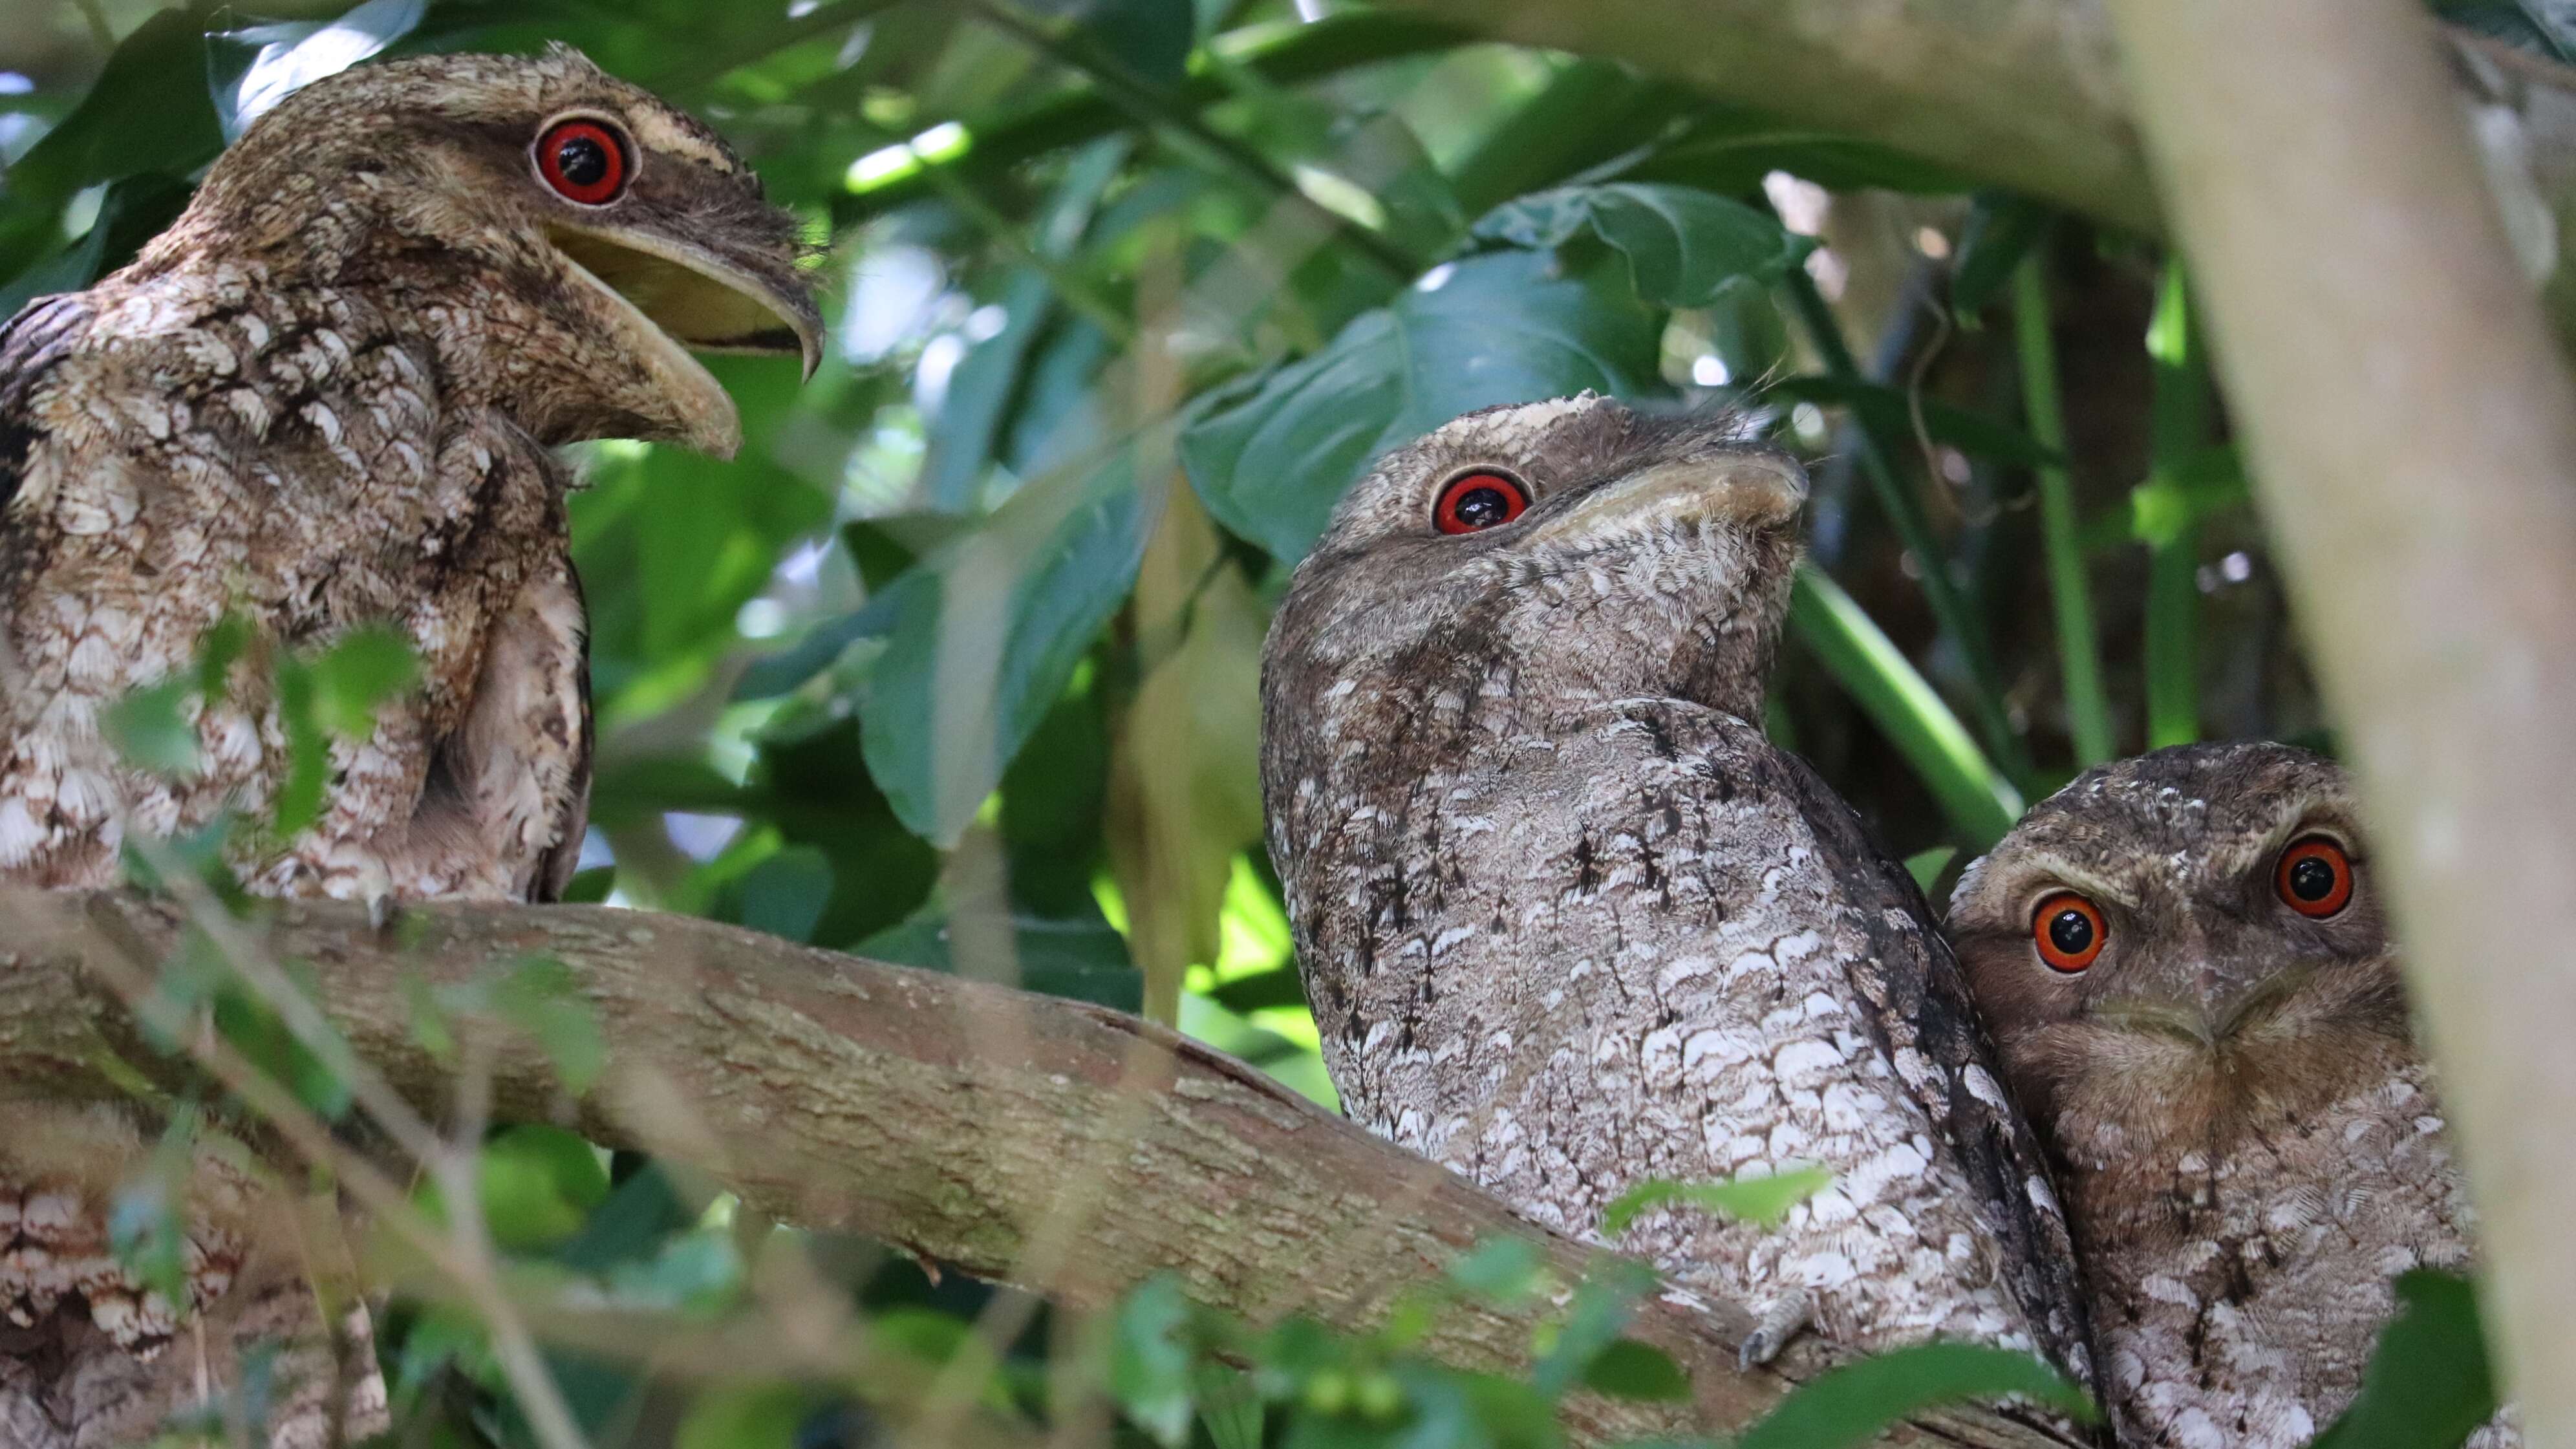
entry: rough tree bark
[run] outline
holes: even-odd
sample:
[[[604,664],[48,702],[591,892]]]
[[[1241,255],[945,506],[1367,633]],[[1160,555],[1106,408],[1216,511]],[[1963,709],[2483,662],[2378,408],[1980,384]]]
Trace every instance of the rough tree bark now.
[[[2104,0],[1949,0],[1945,3],[1893,3],[1889,0],[1599,0],[1575,6],[1544,0],[1397,0],[1473,32],[1616,59],[1696,85],[1711,94],[1821,128],[1884,143],[1977,181],[2029,193],[2114,225],[2154,236],[2164,230]],[[2483,164],[2530,274],[2545,279],[2561,336],[2576,340],[2576,72],[2456,29],[2450,31],[2452,92],[2479,114]],[[2233,20],[2207,34],[2226,36]]]
[[[494,1044],[492,1102],[503,1115],[572,1123],[600,1142],[646,1150],[709,1172],[762,1212],[803,1225],[862,1233],[1060,1301],[1096,1307],[1157,1270],[1179,1270],[1200,1299],[1260,1321],[1295,1312],[1358,1328],[1481,1238],[1510,1232],[1538,1242],[1568,1282],[1596,1251],[1520,1219],[1474,1186],[1321,1110],[1249,1067],[1136,1017],[960,978],[859,960],[704,921],[600,908],[422,908],[388,938],[351,907],[285,905],[254,929],[273,957],[310,966],[318,1000],[359,1057],[425,1113],[449,1103],[455,1085],[415,1032],[416,983],[465,982],[540,955],[566,964],[613,1047],[607,1075],[582,1098],[571,1098],[533,1042]],[[175,1083],[183,1069],[144,1041],[111,983],[158,969],[187,929],[178,907],[129,895],[0,894],[0,1099],[110,1097],[133,1067]],[[1631,1332],[1669,1351],[1692,1377],[1694,1402],[1668,1407],[1578,1397],[1568,1424],[1585,1441],[1737,1428],[1842,1355],[1814,1342],[1794,1346],[1776,1372],[1735,1369],[1743,1313],[1673,1295],[1643,1304]],[[1526,1363],[1542,1304],[1511,1311],[1468,1305],[1445,1313],[1427,1348],[1459,1365],[1506,1369]],[[2062,1449],[2072,1440],[1994,1413],[1964,1410],[1901,1429],[1891,1443]]]
[[[2256,465],[2257,500],[2284,559],[2302,627],[2361,781],[2394,904],[2494,1263],[2487,1307],[2535,1446],[2576,1446],[2576,1337],[2564,1324],[2576,1291],[2576,1239],[2565,1230],[2576,1179],[2565,1126],[2576,1107],[2576,857],[2576,488],[2576,391],[2478,188],[2471,141],[2452,105],[2436,32],[2414,0],[2114,0],[2163,191],[2210,317],[2220,374]]]

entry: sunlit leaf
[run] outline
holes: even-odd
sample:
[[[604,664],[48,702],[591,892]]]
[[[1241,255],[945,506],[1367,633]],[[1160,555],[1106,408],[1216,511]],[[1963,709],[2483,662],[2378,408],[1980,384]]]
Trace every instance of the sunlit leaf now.
[[[1944,845],[1929,848],[1907,857],[1904,863],[1908,872],[1914,879],[1918,888],[1929,893],[1944,870],[1959,854],[1956,846]]]
[[[1448,1277],[1462,1289],[1497,1303],[1508,1303],[1523,1297],[1535,1287],[1543,1264],[1537,1248],[1525,1238],[1505,1236],[1486,1240],[1454,1262],[1448,1270]]]
[[[539,1249],[563,1242],[579,1230],[587,1214],[607,1198],[610,1184],[594,1148],[577,1134],[541,1124],[524,1124],[508,1128],[484,1144],[476,1169],[485,1222],[499,1246],[516,1252]]]
[[[254,119],[298,89],[373,56],[418,25],[428,0],[367,0],[330,22],[285,22],[208,36],[208,83],[226,140],[236,139]]]
[[[1352,321],[1321,353],[1219,395],[1183,435],[1181,455],[1199,495],[1217,521],[1283,559],[1300,557],[1322,532],[1333,506],[1372,456],[1476,408],[1597,391],[1631,396],[1654,384],[1658,318],[1620,282],[1600,274],[1564,275],[1548,253],[1513,251],[1469,258],[1436,270],[1388,306]]]
[[[1659,1207],[1682,1206],[1714,1212],[1734,1220],[1775,1227],[1793,1207],[1830,1184],[1834,1175],[1823,1167],[1804,1167],[1774,1174],[1740,1177],[1720,1183],[1687,1183],[1651,1178],[1618,1195],[1604,1210],[1602,1228],[1605,1237],[1615,1239],[1643,1212]]]
[[[2044,1361],[2028,1353],[1980,1345],[1937,1343],[1902,1348],[1836,1368],[1801,1386],[1735,1441],[1734,1449],[1836,1449],[1868,1442],[1884,1429],[1909,1416],[1947,1404],[1997,1400],[2016,1395],[2090,1424],[2099,1416],[2087,1395]]]
[[[374,730],[376,709],[415,679],[419,668],[408,641],[389,629],[374,627],[354,631],[335,643],[310,665],[319,723],[328,733],[343,739],[362,739]]]
[[[1567,187],[1525,196],[1502,206],[1475,223],[1475,236],[1523,247],[1553,249],[1587,233],[1623,255],[1636,291],[1641,298],[1668,307],[1707,307],[1730,289],[1769,287],[1812,249],[1813,241],[1790,232],[1773,216],[1725,197],[1690,187],[1633,182]]]
[[[797,1449],[799,1431],[814,1407],[811,1393],[795,1386],[754,1384],[737,1387],[718,1387],[701,1394],[682,1420],[674,1440],[675,1449]]]

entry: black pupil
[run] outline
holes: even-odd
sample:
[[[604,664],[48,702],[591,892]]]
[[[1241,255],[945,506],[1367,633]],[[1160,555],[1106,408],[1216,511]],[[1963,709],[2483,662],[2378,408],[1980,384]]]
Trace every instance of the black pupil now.
[[[557,166],[560,174],[572,185],[585,187],[597,184],[609,174],[610,160],[605,149],[595,137],[578,133],[559,141],[557,151]]]
[[[2093,944],[2094,929],[2090,920],[2083,912],[2070,908],[2056,914],[2049,923],[2049,938],[2058,951],[2069,956],[2080,956]]]
[[[2289,881],[2292,892],[2303,900],[2313,902],[2325,899],[2333,892],[2336,882],[2336,874],[2329,862],[2320,857],[2310,856],[2295,863],[2291,868]]]
[[[1486,528],[1506,521],[1510,511],[1510,501],[1499,487],[1484,484],[1469,491],[1457,500],[1453,512],[1458,521],[1472,528]]]

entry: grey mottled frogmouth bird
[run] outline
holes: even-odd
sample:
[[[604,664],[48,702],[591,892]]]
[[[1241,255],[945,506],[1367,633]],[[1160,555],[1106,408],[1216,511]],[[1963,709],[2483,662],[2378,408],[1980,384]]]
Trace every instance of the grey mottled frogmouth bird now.
[[[2102,1378],[2127,1444],[2196,1449],[2293,1449],[2326,1428],[2351,1400],[2394,1301],[2389,1280],[2414,1266],[2464,1269],[2473,1254],[2471,1214],[2427,1063],[2412,1040],[2405,994],[2350,784],[2335,763],[2284,745],[2251,742],[2178,747],[2093,769],[2035,808],[1958,882],[1948,924],[2017,1090],[2058,1155],[2106,1356]],[[2502,1422],[2471,1441],[2485,1449],[2516,1442]]]
[[[38,299],[0,331],[0,885],[73,888],[115,884],[125,841],[195,830],[225,811],[256,819],[276,797],[291,753],[263,665],[369,625],[393,628],[419,656],[420,683],[380,712],[372,736],[333,746],[320,820],[288,841],[237,834],[234,863],[255,892],[365,899],[547,900],[563,886],[583,836],[590,738],[583,603],[570,559],[559,445],[609,436],[669,441],[728,456],[739,441],[736,409],[689,348],[818,353],[820,330],[795,219],[769,206],[745,164],[705,126],[560,47],[540,57],[442,56],[369,65],[312,84],[258,120],[213,166],[183,216],[128,266],[81,293]],[[105,1205],[143,1141],[125,1112],[20,1111],[0,1150],[0,1439],[35,1448],[110,1441],[183,1394],[143,1363],[184,1330],[182,1309],[145,1290],[106,1249]],[[191,669],[208,628],[230,613],[248,622],[253,643],[217,704],[192,714],[201,767],[174,778],[128,767],[105,736],[105,713],[129,692]],[[260,1262],[259,1211],[209,1167],[189,1208],[189,1297],[292,1325],[313,1315],[292,1266]],[[277,1443],[318,1429],[319,1390],[280,1402]]]
[[[1864,1348],[1940,1336],[2033,1347],[2086,1374],[2088,1334],[2064,1225],[2037,1148],[2006,1095],[1954,964],[1911,880],[1805,763],[1768,743],[1758,720],[1797,560],[1803,470],[1720,419],[1655,418],[1589,395],[1470,414],[1384,456],[1351,491],[1295,575],[1266,647],[1263,769],[1269,837],[1332,1078],[1353,1118],[1489,1187],[1541,1222],[1597,1237],[1604,1207],[1647,1178],[1701,1182],[1822,1165],[1834,1178],[1773,1232],[1687,1209],[1654,1209],[1623,1237],[1686,1287],[1755,1312],[1746,1358],[1767,1359],[1803,1324]]]

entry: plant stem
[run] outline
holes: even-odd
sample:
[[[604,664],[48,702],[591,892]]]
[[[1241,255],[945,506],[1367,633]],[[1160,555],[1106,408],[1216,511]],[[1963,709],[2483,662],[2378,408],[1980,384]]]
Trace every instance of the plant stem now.
[[[2068,726],[2079,765],[2087,767],[2110,760],[2115,748],[2083,551],[2079,543],[2071,481],[2066,466],[2054,464],[2036,468],[2044,548],[2057,627]],[[2015,325],[2027,426],[2034,439],[2063,456],[2068,437],[2058,379],[2042,249],[2034,249],[2016,266],[2013,280]]]
[[[2170,537],[2150,539],[2144,646],[2147,746],[2153,749],[2199,739],[2196,650],[2199,519],[2187,515]],[[2147,342],[2155,373],[2150,418],[2151,460],[2150,486],[2172,485],[2177,468],[2200,447],[2207,426],[2208,388],[2205,357],[2192,324],[2185,269],[2178,253],[2166,265]]]
[[[2032,771],[2027,751],[2006,715],[1999,673],[1963,594],[1947,572],[1946,560],[1920,500],[1902,484],[1890,462],[1891,448],[1868,424],[1860,409],[1853,409],[1858,459],[1904,548],[1915,558],[1925,596],[1941,629],[1957,645],[1970,677],[1969,702],[1986,746],[2019,779]],[[1828,375],[1848,384],[1865,382],[1826,302],[1804,269],[1792,267],[1783,282],[1792,307]]]
[[[1789,614],[1790,627],[1921,778],[1966,846],[1981,852],[2001,837],[2021,814],[2024,799],[2011,781],[1994,765],[1945,702],[1855,600],[1822,571],[1802,566],[1795,579]]]

